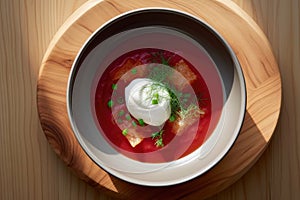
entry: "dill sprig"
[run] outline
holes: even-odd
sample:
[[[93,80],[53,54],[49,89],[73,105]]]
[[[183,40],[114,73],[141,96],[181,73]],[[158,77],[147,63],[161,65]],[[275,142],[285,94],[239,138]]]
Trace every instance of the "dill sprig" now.
[[[160,63],[165,65],[169,65],[170,61],[174,55],[170,56],[167,58],[165,58],[163,51],[159,51],[159,52],[150,53],[151,57],[150,61],[153,63]]]
[[[178,113],[177,111],[177,113],[181,120],[185,120],[186,118],[193,117],[198,117],[202,114],[204,114],[204,112],[199,108],[200,107],[194,104],[191,104],[186,108],[181,109]]]
[[[149,98],[148,100],[152,100],[152,104],[153,104],[153,100],[159,101],[159,100],[163,99],[168,100],[170,101],[171,113],[171,117],[172,117],[170,121],[173,122],[178,117],[184,119],[193,114],[197,114],[201,111],[196,102],[189,102],[189,105],[188,103],[188,99],[190,98],[191,94],[188,93],[184,94],[172,87],[166,84],[166,85],[163,84],[158,82],[154,82],[144,87],[143,89],[147,89],[148,94]],[[167,96],[163,96],[161,91],[167,91],[168,95]],[[154,104],[158,104],[158,102],[157,103]]]
[[[155,139],[155,145],[158,147],[163,147],[164,145],[162,136],[164,131],[165,130],[161,130],[157,132],[156,132],[151,135],[152,139]]]
[[[148,85],[149,97],[153,104],[158,104],[160,99],[166,98],[170,101],[171,115],[169,121],[174,122],[178,117],[181,121],[188,120],[189,117],[197,117],[204,113],[199,107],[197,102],[198,98],[194,99],[190,93],[183,94],[181,91],[177,90],[175,86],[171,83],[169,77],[173,74],[175,70],[169,63],[172,57],[165,58],[163,52],[152,53],[152,62],[155,63],[163,64],[163,66],[159,65],[152,67],[149,71],[148,79],[149,78],[154,81],[152,84]],[[155,145],[158,147],[164,147],[163,139],[162,134],[163,136],[163,130],[161,130],[152,134],[152,139],[155,139]],[[168,92],[168,96],[163,96],[157,94],[164,93],[160,91],[163,90]]]
[[[162,66],[158,65],[158,66],[153,67],[150,72],[148,76],[148,78],[149,78],[157,82],[163,83],[164,82],[168,82],[167,79],[167,78],[173,74],[174,69],[168,66]]]

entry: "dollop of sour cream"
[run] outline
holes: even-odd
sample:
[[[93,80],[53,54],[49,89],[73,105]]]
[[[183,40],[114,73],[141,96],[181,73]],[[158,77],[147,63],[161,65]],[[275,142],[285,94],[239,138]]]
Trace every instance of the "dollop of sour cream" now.
[[[161,84],[156,83],[150,79],[144,78],[137,78],[130,82],[130,83],[125,89],[125,100],[127,108],[131,115],[137,119],[142,119],[146,123],[153,126],[157,126],[164,125],[165,121],[169,119],[171,114],[170,97],[169,93],[166,88]]]

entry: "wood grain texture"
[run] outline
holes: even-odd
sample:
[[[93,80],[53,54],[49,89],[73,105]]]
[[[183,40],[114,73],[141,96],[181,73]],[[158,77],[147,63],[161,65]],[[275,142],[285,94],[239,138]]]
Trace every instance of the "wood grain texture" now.
[[[46,140],[39,124],[36,106],[36,82],[41,61],[50,41],[58,29],[72,12],[85,1],[74,0],[62,1],[57,0],[49,1],[36,0],[32,1],[2,0],[0,4],[0,89],[1,93],[0,100],[0,157],[2,161],[0,165],[0,199],[111,199],[102,193],[95,190],[72,174],[64,164],[55,154]],[[300,30],[299,1],[295,0],[282,1],[278,0],[233,0],[254,18],[266,34],[270,42],[281,71],[283,88],[283,102],[280,120],[274,135],[268,148],[259,160],[244,177],[224,191],[210,199],[300,199],[300,185],[299,181],[300,171],[300,139],[298,135],[300,130],[299,119],[300,109],[298,104],[300,96],[299,81],[296,77],[299,73],[300,37]]]
[[[149,0],[147,2],[136,0],[119,1],[115,0],[106,0],[92,6],[87,4],[69,18],[69,22],[63,25],[51,43],[42,62],[38,83],[38,106],[42,127],[49,142],[57,153],[64,161],[70,167],[83,179],[100,190],[105,190],[115,197],[128,198],[133,198],[142,194],[144,199],[152,199],[156,196],[166,199],[181,198],[208,197],[220,191],[231,184],[243,175],[247,170],[257,159],[266,147],[272,135],[277,122],[281,103],[281,83],[277,65],[268,42],[263,33],[250,17],[243,12],[239,7],[230,1],[191,1],[187,2],[180,0],[165,1]],[[146,7],[158,7],[156,6],[169,7],[185,11],[200,17],[212,26],[229,42],[236,54],[243,69],[247,90],[247,111],[242,131],[235,144],[226,157],[215,167],[204,175],[189,182],[170,187],[164,187],[156,188],[139,186],[122,181],[108,174],[97,166],[83,151],[77,141],[71,129],[66,109],[66,93],[67,83],[71,66],[79,50],[89,36],[106,21],[120,14],[130,10]]]

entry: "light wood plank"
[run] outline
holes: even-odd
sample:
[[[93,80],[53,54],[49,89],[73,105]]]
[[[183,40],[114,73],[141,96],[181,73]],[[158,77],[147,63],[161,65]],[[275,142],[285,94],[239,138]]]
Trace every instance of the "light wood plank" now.
[[[251,15],[264,31],[270,42],[281,72],[283,88],[283,99],[281,113],[278,126],[271,141],[269,147],[252,169],[241,179],[231,187],[210,199],[247,199],[300,199],[300,136],[299,138],[300,129],[299,120],[300,106],[298,105],[300,92],[300,81],[298,77],[300,73],[300,17],[299,13],[300,7],[300,2],[297,0],[281,1],[277,0],[268,0],[264,1],[256,0],[249,1],[237,0],[233,0]]]
[[[0,1],[0,89],[1,93],[0,98],[0,156],[1,160],[0,167],[0,199],[4,199],[8,200],[15,199],[79,199],[101,198],[104,197],[74,175],[57,156],[49,145],[41,129],[38,117],[36,103],[36,90],[37,80],[40,64],[49,43],[56,32],[69,16],[75,10],[85,2],[80,0],[70,1],[62,1],[58,0],[48,1],[5,1]]]
[[[196,196],[207,197],[223,189],[242,176],[260,155],[266,147],[275,127],[278,117],[281,99],[281,83],[277,66],[268,42],[263,33],[250,17],[235,4],[229,1],[189,1],[175,0],[162,2],[155,0],[144,1],[130,0],[124,1],[111,0],[101,2],[93,7],[81,7],[82,11],[70,17],[69,22],[73,18],[73,23],[65,23],[58,33],[59,37],[55,36],[43,59],[38,81],[38,104],[41,123],[48,140],[58,155],[85,180],[96,185],[100,189],[106,188],[112,194],[119,197],[133,198],[137,195],[141,195],[145,198],[150,199],[157,195],[164,198],[185,197],[192,198]],[[233,148],[220,164],[204,175],[190,182],[168,188],[148,188],[130,184],[110,176],[96,165],[83,151],[78,144],[70,127],[66,109],[66,90],[68,77],[72,62],[85,40],[101,25],[106,21],[124,12],[134,9],[145,7],[154,7],[158,5],[179,9],[193,14],[203,19],[215,28],[229,43],[235,51],[243,69],[246,81],[247,91],[247,113],[241,133]],[[171,197],[168,192],[172,193]]]
[[[30,1],[4,0],[0,2],[0,111],[0,157],[2,161],[0,165],[0,199],[112,199],[95,190],[87,184],[77,178],[55,154],[46,140],[39,124],[36,106],[36,83],[40,64],[43,56],[53,36],[69,15],[76,9],[86,0],[50,1],[34,0]],[[283,90],[283,105],[279,125],[274,134],[269,147],[250,171],[241,179],[226,190],[211,198],[213,199],[299,199],[300,141],[299,133],[300,109],[298,103],[300,99],[299,78],[300,70],[299,65],[300,45],[299,0],[281,0],[233,0],[255,19],[268,37],[281,71]]]

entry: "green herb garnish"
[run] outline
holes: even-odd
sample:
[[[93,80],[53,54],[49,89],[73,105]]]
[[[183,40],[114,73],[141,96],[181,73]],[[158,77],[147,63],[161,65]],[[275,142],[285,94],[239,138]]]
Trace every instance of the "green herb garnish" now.
[[[194,104],[190,104],[187,108],[184,108],[179,111],[178,114],[181,119],[181,120],[185,120],[186,118],[193,117],[198,117],[202,114],[204,114],[204,113],[198,106]]]
[[[154,105],[159,104],[160,100],[162,99],[169,100],[170,98],[169,94],[168,93],[167,87],[162,84],[158,82],[154,82],[152,83],[147,85],[143,87],[143,91],[144,89],[147,95],[147,100],[148,100]]]
[[[117,90],[117,84],[112,84],[112,88],[113,90]]]
[[[168,77],[171,76],[174,71],[174,69],[168,66],[155,66],[157,67],[153,67],[153,68],[150,72],[148,76],[148,78],[149,78],[157,82],[162,83],[166,83]]]
[[[157,99],[153,99],[152,102],[153,106],[154,105],[158,104],[158,100]]]
[[[172,56],[171,56],[167,58],[164,56],[162,51],[154,53],[150,53],[152,57],[151,61],[154,63],[160,63],[165,65],[169,65],[170,59],[171,61]]]
[[[164,52],[159,52],[155,53],[151,53],[152,63],[159,63],[150,68],[149,67],[150,72],[148,77],[155,82],[146,88],[149,93],[149,101],[153,104],[157,104],[163,98],[167,98],[170,102],[171,111],[171,115],[169,119],[170,122],[174,122],[178,118],[182,119],[186,119],[192,116],[194,117],[205,112],[201,111],[198,105],[199,100],[197,99],[194,100],[191,93],[184,93],[176,88],[172,83],[170,78],[175,70],[170,64],[171,56],[164,54]],[[156,138],[156,145],[160,145],[163,144],[161,138]],[[158,94],[162,94],[161,90],[169,92],[167,96],[158,96]],[[161,63],[162,65],[158,65]]]
[[[132,121],[132,125],[135,127],[137,127],[137,125],[135,121]]]
[[[152,136],[152,139],[156,138],[162,135],[163,130],[160,131],[152,133],[151,138]]]
[[[127,113],[125,117],[128,121],[131,120],[131,116],[128,114]]]
[[[120,110],[118,113],[118,117],[119,115],[120,117],[124,115],[125,113],[125,111],[124,110]]]
[[[207,98],[202,97],[204,96],[203,93],[199,93],[195,96],[197,96],[197,99],[200,105],[205,106],[206,105],[206,101],[209,99]]]
[[[156,91],[153,95],[152,103],[153,105],[158,104],[159,95]]]
[[[163,147],[164,146],[163,141],[163,140],[164,139],[160,138],[155,141],[155,145],[158,147]]]
[[[138,69],[135,68],[131,69],[131,73],[134,74],[138,73],[137,72],[137,70]]]
[[[164,130],[159,130],[161,131],[156,132],[151,135],[152,139],[156,139],[155,141],[155,145],[158,147],[162,147],[164,146],[163,141],[162,135],[163,135]]]
[[[109,100],[107,104],[109,108],[112,108],[114,104],[112,100]]]
[[[123,123],[123,120],[119,118],[117,120],[118,125],[119,124]]]
[[[144,119],[138,119],[138,121],[139,125],[144,126],[145,124],[143,120]]]
[[[176,119],[177,118],[173,115],[171,115],[169,119],[170,122],[174,122]]]
[[[122,133],[125,137],[128,133],[128,129],[124,129],[123,131],[122,129]]]

